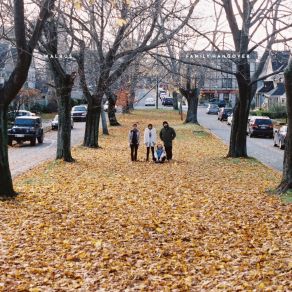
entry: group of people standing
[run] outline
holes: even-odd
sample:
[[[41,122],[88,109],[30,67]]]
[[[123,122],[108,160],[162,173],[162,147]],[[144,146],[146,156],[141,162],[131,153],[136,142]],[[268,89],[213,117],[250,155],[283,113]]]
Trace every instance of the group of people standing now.
[[[156,130],[151,123],[147,127],[144,131],[144,143],[146,147],[146,161],[149,161],[150,151],[152,155],[152,160],[157,163],[163,163],[166,159],[171,160],[173,155],[172,154],[172,142],[176,136],[175,130],[171,127],[169,125],[167,121],[163,121],[163,127],[160,131],[159,136],[164,145],[164,148],[161,143],[157,143],[157,137]],[[131,130],[129,132],[129,143],[131,151],[131,161],[137,161],[137,157],[140,140],[140,132],[136,123],[134,123]],[[155,149],[155,144],[157,144],[157,148]]]

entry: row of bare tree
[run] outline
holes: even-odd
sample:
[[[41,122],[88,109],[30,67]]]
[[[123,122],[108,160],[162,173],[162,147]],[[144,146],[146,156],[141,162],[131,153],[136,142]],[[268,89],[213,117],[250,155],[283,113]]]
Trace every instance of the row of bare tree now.
[[[88,111],[83,145],[87,147],[98,147],[99,123],[102,112],[102,102],[105,95],[109,101],[109,117],[112,125],[118,124],[114,114],[116,97],[112,89],[123,81],[123,77],[132,65],[137,70],[138,63],[143,63],[143,57],[149,56],[171,73],[172,82],[188,100],[189,106],[187,122],[197,122],[198,89],[192,85],[192,68],[205,67],[215,70],[223,70],[208,64],[202,64],[184,56],[194,48],[210,49],[223,52],[227,49],[237,51],[242,57],[235,59],[236,71],[224,69],[224,73],[235,75],[239,88],[239,95],[236,101],[228,157],[247,157],[246,140],[246,126],[251,102],[256,90],[257,82],[268,77],[261,74],[270,52],[275,44],[288,44],[291,38],[286,36],[291,32],[291,9],[287,0],[215,0],[207,7],[205,1],[193,0],[152,0],[148,1],[136,0],[65,1],[57,0],[34,1],[14,0],[1,3],[0,11],[3,28],[0,33],[2,38],[13,43],[17,48],[17,63],[11,75],[0,90],[0,196],[10,197],[15,195],[8,162],[7,135],[7,113],[9,104],[13,101],[26,80],[34,51],[38,51],[40,56],[48,61],[53,78],[53,83],[59,102],[58,110],[59,120],[57,151],[57,158],[70,162],[74,160],[71,154],[70,99],[74,83],[78,79],[88,106]],[[259,49],[262,50],[260,61],[255,71],[251,73],[248,55]],[[67,55],[74,58],[74,66],[67,66],[67,59],[55,57]],[[284,175],[281,190],[287,189],[283,185],[290,187],[291,183],[287,183],[287,175]],[[289,143],[284,157],[291,159]],[[287,86],[287,101],[289,98],[289,90]],[[186,80],[186,86],[182,85],[182,80]],[[284,174],[290,173],[285,169]]]

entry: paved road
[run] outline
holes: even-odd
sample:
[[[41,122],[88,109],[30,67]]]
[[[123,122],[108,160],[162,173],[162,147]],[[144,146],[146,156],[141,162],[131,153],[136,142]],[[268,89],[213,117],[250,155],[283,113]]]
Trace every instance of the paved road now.
[[[36,146],[30,146],[29,141],[21,145],[14,145],[13,147],[9,147],[9,160],[12,176],[15,176],[27,170],[32,168],[42,162],[50,159],[54,159],[56,154],[57,136],[57,131],[50,131],[45,134],[44,144],[36,144]],[[74,129],[72,129],[71,140],[72,146],[74,145],[81,144],[84,136],[85,123],[79,123],[75,122],[74,125]]]
[[[250,138],[248,135],[247,140],[247,149],[248,155],[256,158],[262,162],[275,169],[282,171],[283,167],[283,161],[284,151],[276,147],[273,147],[273,140],[266,138]],[[206,107],[198,107],[198,117],[199,123],[203,126],[207,128],[217,136],[223,140],[227,144],[229,144],[230,131],[231,127],[226,124],[226,122],[221,122],[217,120],[217,115],[206,115]]]

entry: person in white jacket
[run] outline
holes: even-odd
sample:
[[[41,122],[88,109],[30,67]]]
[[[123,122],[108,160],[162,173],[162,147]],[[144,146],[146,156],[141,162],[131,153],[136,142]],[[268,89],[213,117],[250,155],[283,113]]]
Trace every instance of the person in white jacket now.
[[[154,161],[154,147],[156,143],[157,136],[156,133],[156,129],[152,127],[154,126],[151,124],[149,124],[147,128],[144,131],[144,143],[147,148],[146,159],[146,161],[149,161],[150,148],[152,153],[152,158]]]

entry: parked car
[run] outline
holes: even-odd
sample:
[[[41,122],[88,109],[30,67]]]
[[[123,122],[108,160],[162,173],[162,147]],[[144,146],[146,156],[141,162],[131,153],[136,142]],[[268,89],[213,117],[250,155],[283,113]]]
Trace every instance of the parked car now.
[[[159,96],[161,100],[162,100],[167,97],[167,95],[166,91],[160,91]]]
[[[72,117],[74,122],[77,121],[86,121],[87,111],[87,105],[76,105],[78,106],[74,106],[71,111],[71,117]]]
[[[209,103],[206,111],[207,114],[218,114],[219,108],[217,104],[213,103]]]
[[[221,107],[225,107],[226,105],[226,104],[225,100],[221,100],[214,98],[208,101],[211,103],[217,104],[219,108]]]
[[[230,116],[232,114],[233,110],[232,108],[226,108],[222,107],[219,109],[218,116],[218,120],[222,121],[226,121],[229,115]]]
[[[249,133],[250,137],[261,136],[267,136],[271,138],[273,138],[273,126],[272,121],[269,117],[253,116],[252,116],[249,121],[248,126],[248,135]]]
[[[154,98],[146,98],[145,101],[145,106],[155,106],[156,103],[155,102]]]
[[[227,118],[227,125],[231,125],[232,123],[233,117],[233,113],[231,113]]]
[[[52,130],[54,130],[58,129],[58,116],[57,114],[51,122],[51,126]],[[72,116],[71,118],[71,128],[72,130],[74,126],[74,122]]]
[[[163,98],[162,105],[167,106],[173,106],[173,98],[168,97],[164,97],[166,98]]]
[[[281,129],[275,129],[274,134],[274,144],[275,148],[277,145],[280,149],[284,149],[285,147],[285,143],[287,132],[288,127],[287,126],[283,126],[279,128]]]
[[[23,116],[19,117],[16,117],[14,125],[11,129],[8,130],[8,144],[11,146],[14,139],[17,143],[21,143],[25,141],[30,141],[30,142],[33,147],[36,143],[37,139],[39,144],[43,143],[44,137],[44,132],[42,126],[42,121],[40,117],[38,116]]]

